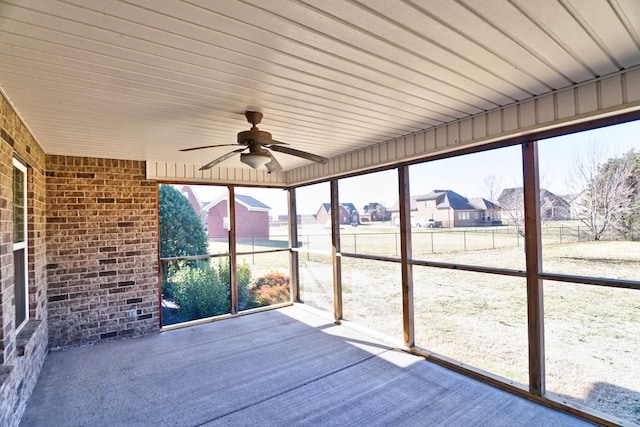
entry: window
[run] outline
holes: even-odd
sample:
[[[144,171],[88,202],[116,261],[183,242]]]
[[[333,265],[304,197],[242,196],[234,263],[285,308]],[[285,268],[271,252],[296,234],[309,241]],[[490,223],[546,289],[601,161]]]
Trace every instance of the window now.
[[[269,305],[287,303],[291,300],[290,287],[290,268],[288,214],[288,193],[281,189],[263,188],[235,187],[235,217],[234,221],[235,227],[238,288],[238,310],[241,311]],[[280,219],[271,222],[270,217]]]
[[[339,192],[339,201],[341,205],[352,205],[369,213],[362,216],[362,221],[349,227],[344,226],[340,228],[341,278],[343,313],[344,319],[365,326],[398,340],[402,338],[402,305],[401,288],[402,284],[400,264],[390,261],[391,258],[399,259],[400,236],[399,227],[392,226],[391,218],[393,214],[397,214],[399,220],[398,183],[398,170],[388,170],[338,180]],[[360,255],[368,255],[381,258],[374,260],[355,258]]]
[[[539,141],[540,186],[538,215],[541,221],[542,269],[547,276],[544,281],[545,359],[546,367],[546,390],[574,403],[637,423],[640,419],[637,402],[640,395],[640,372],[636,359],[640,340],[638,334],[640,295],[638,281],[640,226],[640,197],[638,192],[640,156],[640,142],[637,137],[640,122],[632,122]],[[634,282],[629,288],[615,286],[618,279]],[[573,276],[571,282],[563,281],[566,275]]]
[[[160,248],[161,255],[162,283],[163,326],[195,320],[204,319],[275,304],[289,303],[291,299],[289,281],[290,268],[288,214],[288,193],[279,189],[198,185],[189,185],[190,191],[180,192],[180,185],[160,184],[159,195]],[[205,200],[200,217],[196,212],[194,200]]]
[[[300,252],[298,260],[299,270],[299,297],[306,304],[329,313],[333,312],[334,307],[333,278],[333,261],[331,255],[332,242],[331,231],[330,200],[330,186],[328,182],[316,184],[300,187],[295,190],[296,198],[298,248]]]
[[[525,387],[529,384],[527,317],[527,284],[524,275],[506,274],[506,270],[521,270],[526,267],[521,237],[511,223],[496,223],[489,227],[468,227],[468,220],[480,213],[470,206],[490,202],[497,204],[503,188],[522,187],[522,147],[513,146],[415,164],[409,167],[411,200],[419,200],[436,196],[453,208],[439,210],[437,221],[433,228],[412,228],[411,233],[411,263],[414,321],[414,341],[418,347],[507,379]],[[485,164],[501,164],[499,176],[490,175],[479,181],[473,177],[483,172]]]
[[[428,200],[442,200],[443,207],[452,206],[457,209],[438,209],[434,216],[433,228],[423,227],[412,227],[411,232],[412,257],[419,260],[520,270],[525,268],[522,234],[524,230],[522,220],[512,221],[504,204],[498,200],[507,188],[522,188],[522,158],[520,145],[501,148],[419,163],[409,166],[411,202],[416,209],[411,212],[420,220],[422,202]],[[490,202],[497,207],[491,214],[491,227],[468,228],[470,213],[476,211],[471,206]],[[484,178],[478,179],[485,171],[482,166],[489,164],[500,165],[493,171],[496,175],[487,174]],[[427,218],[434,212],[428,211]]]
[[[25,324],[28,319],[28,295],[27,272],[27,194],[26,167],[14,158],[13,163],[13,240],[14,272],[15,322],[17,330]]]
[[[187,196],[188,192],[180,191],[182,186],[160,184],[159,189],[160,256],[162,296],[162,322],[163,326],[225,314],[231,312],[230,256],[228,229],[222,218],[228,215],[228,187],[211,187],[207,193],[198,191],[204,186],[191,186],[191,191],[200,193],[209,203],[203,207],[204,211],[200,217]]]

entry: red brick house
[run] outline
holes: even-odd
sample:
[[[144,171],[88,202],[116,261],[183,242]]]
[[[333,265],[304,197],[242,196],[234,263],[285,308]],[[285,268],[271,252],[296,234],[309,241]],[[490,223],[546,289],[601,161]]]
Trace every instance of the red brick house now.
[[[359,214],[353,203],[341,203],[340,206],[340,224],[359,224]],[[330,203],[323,203],[320,207],[316,215],[316,219],[319,224],[326,224],[330,223],[331,215],[330,211],[331,209]]]
[[[237,228],[236,233],[237,238],[248,237],[269,237],[269,215],[270,207],[250,196],[241,195],[235,194],[235,201],[236,225]],[[208,234],[209,238],[223,238],[228,236],[228,210],[226,194],[211,202],[203,207],[203,211],[206,212]]]
[[[198,217],[200,218],[202,217],[203,209],[202,210],[203,205],[201,201],[197,195],[190,186],[186,185],[182,186],[176,186],[177,189],[187,198],[194,209]]]

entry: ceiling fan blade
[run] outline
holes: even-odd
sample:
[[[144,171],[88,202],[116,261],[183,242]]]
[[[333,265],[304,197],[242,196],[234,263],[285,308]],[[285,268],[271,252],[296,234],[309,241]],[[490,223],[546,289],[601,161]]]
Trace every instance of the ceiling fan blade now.
[[[272,139],[270,143],[268,144],[273,144],[286,145],[290,145],[287,143],[275,140]]]
[[[183,149],[181,149],[178,151],[185,152],[197,150],[209,148],[219,147],[230,146],[236,146],[239,144],[218,144],[216,145],[212,145],[196,147],[189,148]]]
[[[268,148],[273,150],[279,152],[303,158],[316,162],[326,164],[328,161],[328,159],[324,157],[310,153],[284,146],[276,145],[269,145]]]
[[[272,153],[267,151],[271,159],[272,160],[264,165],[267,169],[269,173],[276,172],[282,170],[282,167],[273,155]]]
[[[208,163],[200,168],[199,170],[205,170],[209,169],[233,156],[237,153],[239,153],[247,149],[247,147],[245,147],[240,149],[232,151]]]

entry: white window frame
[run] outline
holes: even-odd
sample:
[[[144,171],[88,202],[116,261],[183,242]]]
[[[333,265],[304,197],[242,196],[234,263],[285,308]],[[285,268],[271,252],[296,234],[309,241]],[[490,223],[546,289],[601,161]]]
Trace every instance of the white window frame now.
[[[24,283],[19,284],[14,282],[14,286],[21,286],[24,292],[25,316],[24,320],[20,324],[16,324],[16,331],[19,331],[26,324],[29,319],[29,304],[28,281],[28,210],[27,187],[27,167],[18,160],[14,158],[13,161],[13,167],[19,170],[23,175],[23,188],[22,188],[24,204],[24,216],[22,225],[23,229],[23,241],[13,243],[13,251],[24,249],[24,263],[23,267],[24,275]]]

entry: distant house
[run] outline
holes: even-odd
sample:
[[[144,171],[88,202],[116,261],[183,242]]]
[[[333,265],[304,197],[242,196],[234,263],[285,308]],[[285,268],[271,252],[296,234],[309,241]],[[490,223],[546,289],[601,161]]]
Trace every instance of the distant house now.
[[[186,185],[182,186],[176,186],[177,189],[187,198],[194,209],[198,217],[201,217],[203,204],[197,195],[190,186]]]
[[[567,220],[571,219],[571,205],[563,198],[545,189],[540,189],[540,219],[544,221],[561,220]],[[520,219],[524,218],[523,187],[512,188],[504,189],[498,199],[499,204],[511,219]]]
[[[270,221],[272,226],[287,226],[289,222],[289,216],[286,214],[280,214],[278,215],[274,215],[270,216]],[[301,224],[302,222],[302,215],[298,214],[296,218],[297,222],[297,224]]]
[[[468,200],[472,205],[481,210],[481,222],[486,223],[494,224],[498,224],[498,225],[502,223],[502,207],[498,204],[483,198],[473,198]]]
[[[500,224],[502,215],[500,206],[486,199],[476,198],[470,200],[451,190],[435,190],[430,193],[411,197],[410,204],[410,213],[412,226],[458,227]],[[391,209],[393,221],[397,226],[399,220],[399,210],[398,203]]]
[[[412,227],[417,225],[417,214],[418,210],[417,206],[416,197],[410,197],[410,213],[411,223]],[[399,226],[399,201],[395,201],[397,202],[390,208],[392,225]]]
[[[236,227],[236,237],[240,238],[245,237],[258,237],[269,238],[269,212],[271,208],[253,197],[236,194],[235,199]],[[229,221],[228,215],[227,198],[225,194],[202,208],[207,213],[208,233],[209,238],[221,238],[228,237]]]
[[[360,224],[359,214],[353,203],[342,203],[339,208],[340,214],[339,213],[340,224]],[[331,219],[331,213],[330,211],[331,207],[330,203],[323,203],[320,207],[316,215],[316,219],[319,224],[325,224],[330,223]]]
[[[371,202],[363,207],[362,211],[360,215],[360,221],[363,222],[388,221],[391,219],[391,211],[380,203],[375,202]]]

